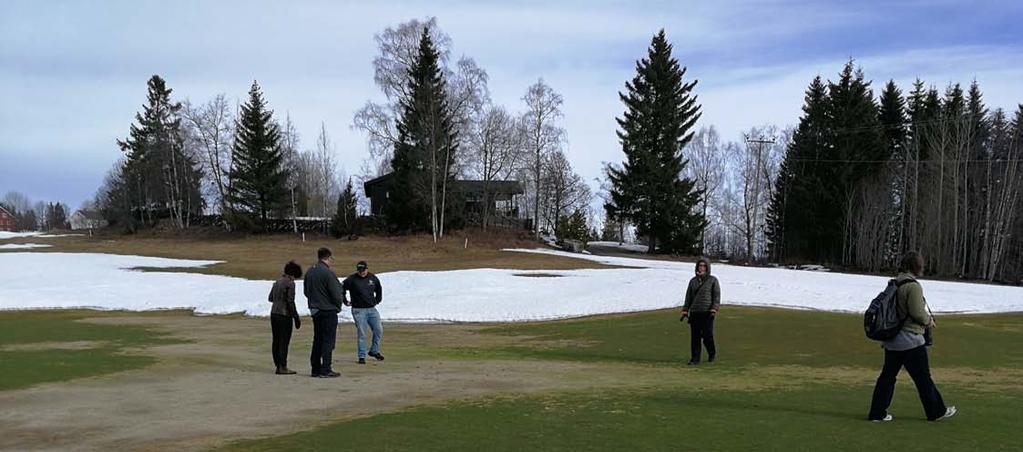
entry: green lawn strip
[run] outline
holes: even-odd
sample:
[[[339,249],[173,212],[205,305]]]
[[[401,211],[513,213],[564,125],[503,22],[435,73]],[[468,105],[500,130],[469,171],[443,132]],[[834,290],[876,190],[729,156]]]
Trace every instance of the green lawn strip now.
[[[627,390],[464,401],[437,407],[423,407],[332,424],[306,432],[231,444],[226,450],[319,450],[336,447],[352,450],[412,451],[457,450],[519,451],[525,450],[874,450],[880,441],[892,450],[1007,450],[1020,446],[1015,414],[1023,397],[1020,391],[985,393],[952,388],[963,414],[947,422],[927,423],[911,386],[900,385],[892,410],[898,418],[890,425],[865,422],[871,387],[793,383],[789,389],[762,391],[722,390],[692,390],[671,384],[652,390]]]
[[[719,351],[719,366],[773,365],[877,367],[881,364],[879,343],[866,339],[862,332],[862,316],[850,314],[778,309],[735,307],[722,312],[715,323],[715,335]],[[678,313],[672,310],[539,323],[505,325],[484,329],[485,334],[531,337],[523,343],[474,352],[470,349],[450,350],[452,355],[491,355],[495,358],[513,356],[541,359],[590,361],[620,361],[659,364],[676,364],[689,359],[689,326],[678,321]],[[931,348],[931,358],[936,365],[981,368],[1023,366],[1023,314],[940,316],[935,336],[936,346]]]
[[[0,376],[0,390],[18,389],[38,384],[106,374],[144,367],[155,362],[153,358],[137,354],[134,349],[147,346],[180,342],[156,331],[133,325],[101,324],[84,322],[80,320],[87,317],[115,317],[124,314],[81,311],[55,311],[10,311],[0,312]],[[64,343],[79,343],[76,347],[62,348]]]

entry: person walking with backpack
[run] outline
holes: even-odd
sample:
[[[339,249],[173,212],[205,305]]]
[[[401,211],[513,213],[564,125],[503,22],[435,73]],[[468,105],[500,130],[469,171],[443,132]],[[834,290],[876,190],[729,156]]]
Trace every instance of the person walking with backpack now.
[[[332,353],[335,348],[339,313],[344,299],[343,289],[337,276],[331,268],[334,261],[331,251],[327,248],[320,248],[317,252],[318,262],[307,272],[304,284],[304,293],[307,298],[309,310],[312,315],[314,331],[311,352],[311,377],[333,378],[341,376],[332,370]]]
[[[946,406],[939,391],[931,377],[925,332],[930,328],[935,328],[935,323],[924,298],[922,287],[917,279],[923,275],[925,264],[923,257],[915,251],[910,251],[902,258],[896,280],[898,287],[896,294],[896,313],[903,322],[901,329],[894,337],[882,342],[884,353],[884,363],[874,389],[868,419],[875,422],[887,422],[893,420],[893,416],[887,411],[892,401],[898,374],[904,366],[914,382],[927,419],[933,421],[954,416],[957,411],[956,406]]]
[[[720,306],[720,288],[717,278],[711,275],[709,261],[702,258],[697,261],[695,275],[689,282],[680,321],[685,321],[687,317],[690,325],[691,337],[691,358],[688,365],[698,365],[701,361],[702,349],[701,344],[707,348],[708,356],[708,362],[713,362],[716,357],[716,348],[713,335],[713,328],[714,320]]]
[[[302,269],[296,262],[290,261],[284,267],[284,275],[274,283],[268,296],[268,301],[272,304],[270,317],[272,333],[272,354],[274,363],[276,367],[276,375],[292,375],[296,372],[288,368],[287,363],[290,342],[292,335],[292,323],[297,331],[302,325],[295,305],[295,280],[302,277]]]
[[[379,361],[384,360],[384,356],[380,353],[380,344],[383,332],[379,314],[375,306],[382,302],[382,285],[376,276],[368,271],[368,264],[364,261],[359,261],[356,266],[356,272],[346,278],[342,284],[344,290],[351,294],[352,315],[357,331],[357,356],[359,364],[366,364],[365,359],[367,355],[366,346],[367,329],[372,332],[372,340],[368,355]],[[346,299],[345,304],[349,304]]]

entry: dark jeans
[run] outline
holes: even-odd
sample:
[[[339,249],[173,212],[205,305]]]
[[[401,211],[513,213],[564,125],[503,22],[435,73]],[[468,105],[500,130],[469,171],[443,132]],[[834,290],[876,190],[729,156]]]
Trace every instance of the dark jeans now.
[[[290,342],[292,335],[293,318],[288,316],[276,314],[271,314],[270,320],[272,331],[272,353],[275,366],[279,369],[287,368],[287,362]]]
[[[884,418],[890,405],[894,392],[898,373],[904,365],[913,380],[928,420],[936,420],[945,414],[946,406],[940,394],[931,377],[926,346],[920,346],[906,351],[893,351],[885,350],[885,358],[883,368],[874,389],[868,420],[876,420]]]
[[[314,328],[313,341],[311,353],[311,364],[312,374],[317,375],[324,374],[332,372],[332,353],[335,347],[338,321],[336,311],[321,311],[313,316],[313,324]]]
[[[708,312],[689,313],[689,321],[691,332],[691,361],[699,362],[701,359],[701,341],[706,348],[710,357],[716,356],[716,350],[713,335],[713,327],[714,317]]]

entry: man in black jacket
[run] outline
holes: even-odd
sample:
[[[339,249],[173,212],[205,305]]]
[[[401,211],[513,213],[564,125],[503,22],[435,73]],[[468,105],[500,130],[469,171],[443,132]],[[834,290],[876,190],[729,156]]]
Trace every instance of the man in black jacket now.
[[[701,340],[708,350],[708,361],[713,362],[716,357],[716,349],[713,334],[713,326],[715,317],[720,307],[720,287],[717,278],[710,274],[710,264],[708,260],[702,258],[697,261],[695,275],[690,281],[687,288],[681,319],[684,321],[688,316],[691,332],[691,358],[688,365],[696,365],[700,363],[702,351]]]
[[[312,315],[314,331],[311,355],[312,377],[330,378],[339,377],[339,373],[332,371],[332,353],[335,347],[339,312],[344,301],[344,291],[336,275],[330,267],[335,262],[331,251],[326,248],[321,248],[317,251],[318,261],[307,273],[304,283],[304,293],[307,298],[309,310]]]
[[[375,306],[382,301],[382,286],[378,278],[368,271],[368,264],[364,261],[359,261],[356,266],[356,272],[346,278],[342,284],[344,290],[351,294],[351,303],[345,300],[345,304],[352,306],[352,315],[355,322],[357,333],[357,355],[359,364],[365,364],[366,350],[366,329],[372,330],[372,342],[368,354],[379,361],[384,360],[384,356],[380,353],[380,342],[382,338],[383,332],[379,314]]]

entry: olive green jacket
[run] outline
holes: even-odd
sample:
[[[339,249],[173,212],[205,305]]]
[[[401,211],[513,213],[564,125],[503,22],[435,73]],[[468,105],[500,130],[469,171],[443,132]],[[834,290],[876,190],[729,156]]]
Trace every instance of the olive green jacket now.
[[[923,334],[928,325],[931,323],[931,316],[926,303],[923,293],[922,286],[918,283],[914,283],[904,284],[898,288],[896,296],[896,303],[897,313],[900,318],[906,318],[902,330],[916,334]],[[898,283],[906,280],[915,279],[913,275],[909,273],[900,273],[896,279]]]

